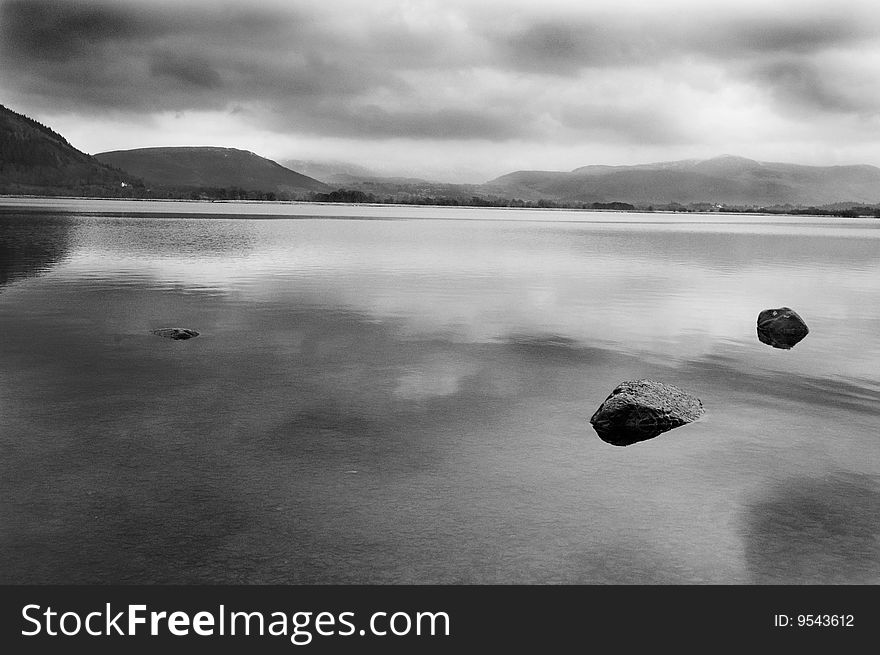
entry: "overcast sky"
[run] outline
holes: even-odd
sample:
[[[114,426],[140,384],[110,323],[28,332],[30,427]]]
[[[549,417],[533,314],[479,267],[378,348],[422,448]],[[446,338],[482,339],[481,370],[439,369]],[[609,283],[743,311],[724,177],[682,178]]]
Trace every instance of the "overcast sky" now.
[[[735,154],[761,160],[819,164],[880,163],[880,3],[876,0],[641,0],[411,0],[293,0],[205,2],[201,0],[0,0],[0,103],[47,124],[87,153],[148,146],[209,145],[242,148],[273,159],[338,160],[386,172],[477,183],[517,169],[566,170],[589,164],[625,164]]]

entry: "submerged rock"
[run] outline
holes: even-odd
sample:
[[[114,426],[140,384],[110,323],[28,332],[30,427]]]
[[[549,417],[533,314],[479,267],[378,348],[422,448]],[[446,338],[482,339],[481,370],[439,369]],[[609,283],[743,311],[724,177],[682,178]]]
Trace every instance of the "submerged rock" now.
[[[786,306],[778,309],[768,309],[759,313],[757,321],[757,336],[761,342],[779,349],[790,349],[804,338],[809,332],[808,327],[798,314]]]
[[[615,388],[592,416],[590,422],[602,440],[617,446],[626,446],[655,437],[664,432],[699,419],[705,411],[700,400],[675,386],[651,380],[644,379],[623,382]]]
[[[198,336],[198,332],[190,329],[180,328],[173,327],[175,328],[161,328],[152,331],[152,334],[159,336],[176,340],[183,340],[192,338]]]

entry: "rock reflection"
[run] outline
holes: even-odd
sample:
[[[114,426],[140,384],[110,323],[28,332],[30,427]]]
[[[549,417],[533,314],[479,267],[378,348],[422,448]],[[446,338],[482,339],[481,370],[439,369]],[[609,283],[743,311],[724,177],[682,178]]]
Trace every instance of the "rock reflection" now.
[[[616,446],[626,446],[653,438],[667,431],[699,419],[705,411],[700,400],[675,386],[652,380],[624,381],[614,389],[591,417],[590,422],[602,440]]]
[[[199,336],[199,332],[190,329],[173,327],[174,328],[161,328],[152,330],[152,334],[174,340],[185,340]]]
[[[746,562],[752,581],[759,584],[877,584],[880,580],[880,541],[877,536],[880,525],[880,481],[875,477],[845,473],[821,478],[800,477],[783,480],[771,488],[760,498],[747,505],[743,524]]]
[[[810,333],[808,327],[798,314],[786,306],[778,309],[769,309],[761,311],[757,320],[757,334],[760,341],[775,348],[784,349],[790,349]]]

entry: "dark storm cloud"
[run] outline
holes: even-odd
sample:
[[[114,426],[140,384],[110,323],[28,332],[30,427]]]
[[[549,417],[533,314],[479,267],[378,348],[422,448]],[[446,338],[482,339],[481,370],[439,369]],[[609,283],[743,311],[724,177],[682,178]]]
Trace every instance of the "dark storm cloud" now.
[[[207,12],[202,4],[121,0],[0,0],[0,32],[3,36],[3,52],[14,59],[55,59],[59,56],[87,57],[111,43],[139,44],[152,42],[165,37],[177,37],[191,46],[216,44],[226,47],[234,44],[225,39],[236,41],[258,36],[271,41],[280,34],[294,35],[303,17],[289,9],[284,11],[283,22],[277,10],[267,10],[259,6],[247,8],[226,3],[217,3]],[[207,40],[197,44],[194,39]]]
[[[869,96],[861,96],[861,101],[843,93],[841,89],[835,88],[834,81],[823,75],[813,62],[795,59],[789,59],[759,64],[753,69],[752,75],[769,89],[779,101],[793,108],[798,108],[803,111],[822,111],[836,113],[849,113],[869,110],[875,105],[875,100]]]
[[[810,15],[784,15],[765,20],[752,16],[739,18],[712,31],[712,36],[697,40],[696,45],[705,55],[725,62],[728,72],[733,76],[753,84],[770,95],[785,114],[819,113],[847,115],[879,111],[878,97],[871,93],[852,93],[855,89],[873,86],[874,71],[862,79],[854,66],[843,66],[835,61],[835,56],[847,54],[850,62],[860,62],[871,48],[880,48],[880,28],[876,13],[865,15],[839,8],[833,13],[827,10]]]
[[[680,81],[687,82],[687,67],[698,65],[712,67],[723,73],[728,82],[748,83],[766,92],[784,112],[812,111],[839,114],[879,110],[874,94],[863,94],[858,98],[840,93],[834,67],[823,65],[836,54],[854,53],[880,47],[880,24],[877,11],[839,6],[807,5],[787,12],[771,5],[738,10],[734,5],[714,7],[693,5],[676,12],[656,8],[641,13],[601,11],[579,15],[555,15],[534,20],[522,19],[485,27],[486,38],[492,44],[497,66],[529,73],[576,79],[585,73],[605,75],[608,80],[621,71],[681,71]],[[851,79],[853,83],[872,84],[870,79]],[[616,129],[609,113],[609,129]]]
[[[219,73],[207,62],[196,57],[180,55],[173,53],[164,53],[155,57],[150,66],[150,73],[154,76],[167,76],[197,87],[214,88],[221,85],[221,79]]]
[[[108,4],[82,4],[51,1],[8,0],[0,6],[0,29],[4,57],[19,65],[32,61],[56,62],[72,57],[77,58],[85,56],[105,42],[113,40],[137,40],[146,38],[161,26],[144,13]]]
[[[640,64],[650,59],[655,52],[664,50],[654,39],[639,36],[640,29],[631,25],[622,25],[609,21],[560,20],[556,21],[547,20],[499,32],[491,30],[488,36],[495,46],[502,65],[525,71],[567,75],[574,75],[584,68],[607,67],[628,64]]]
[[[551,9],[522,3],[507,12],[507,3],[478,8],[478,3],[340,3],[302,2],[221,3],[132,0],[0,0],[0,88],[7,98],[41,110],[94,115],[114,111],[139,116],[155,113],[244,108],[257,128],[292,133],[360,138],[461,139],[505,140],[545,137],[559,125],[556,140],[577,135],[635,143],[666,144],[686,142],[691,111],[687,94],[667,96],[663,85],[637,96],[639,80],[661,80],[661,68],[678,89],[699,84],[690,79],[694,64],[715,69],[718,86],[741,82],[759,89],[784,113],[810,111],[835,114],[873,111],[876,97],[839,94],[833,71],[823,64],[826,52],[870,45],[877,34],[877,22],[863,12],[809,6],[798,12],[735,4],[715,8],[695,3],[678,8],[572,4]],[[583,82],[586,75],[605,84],[599,88]]]
[[[839,11],[832,15],[792,16],[769,18],[750,16],[737,18],[727,23],[709,25],[707,30],[695,39],[697,45],[706,52],[718,56],[740,55],[747,56],[751,54],[772,53],[809,54],[832,47],[845,46],[876,36],[871,25],[844,11]]]
[[[353,36],[338,33],[332,23],[282,4],[253,10],[230,6],[220,13],[213,7],[163,4],[160,11],[155,4],[86,2],[74,3],[12,0],[0,4],[0,63],[6,71],[6,85],[53,110],[115,110],[143,112],[220,109],[241,101],[286,114],[280,123],[309,133],[326,129],[344,134],[456,137],[484,132],[487,139],[510,133],[479,113],[444,107],[428,108],[423,114],[410,109],[373,107],[361,97],[370,92],[391,91],[398,100],[409,98],[410,86],[395,73],[391,61],[421,65],[441,52],[436,43],[404,34],[394,40],[387,25],[373,26]]]
[[[60,2],[10,0],[0,4],[0,55],[10,84],[65,108],[76,109],[91,105],[96,108],[141,108],[146,111],[213,108],[229,100],[272,95],[276,89],[309,77],[306,87],[312,94],[326,87],[332,92],[339,88],[340,76],[356,91],[368,87],[372,74],[356,75],[357,61],[345,66],[322,65],[315,53],[321,44],[321,31],[308,23],[310,19],[289,9],[255,9],[217,5],[210,11],[199,5],[142,3]],[[204,93],[220,87],[225,81],[224,95]],[[326,84],[315,84],[316,77],[326,75]]]
[[[608,139],[613,141],[634,142],[646,144],[663,144],[680,143],[688,140],[688,134],[679,120],[656,107],[621,107],[588,105],[584,106],[570,105],[559,113],[563,124],[580,132],[585,133],[598,140]]]
[[[335,106],[324,103],[323,109],[315,105],[299,103],[300,107],[292,107],[266,119],[273,129],[281,132],[298,130],[308,134],[330,134],[337,136],[356,138],[467,139],[481,139],[496,141],[514,138],[522,135],[527,128],[515,115],[491,113],[483,110],[443,109],[387,109],[373,105],[361,107]]]
[[[582,16],[562,16],[487,27],[485,31],[503,65],[526,71],[571,74],[585,68],[653,65],[665,60],[691,57],[712,61],[780,55],[814,54],[833,47],[844,47],[878,39],[877,22],[844,11],[807,13],[798,15],[774,13],[739,15],[693,7],[681,16],[655,14],[598,13]]]

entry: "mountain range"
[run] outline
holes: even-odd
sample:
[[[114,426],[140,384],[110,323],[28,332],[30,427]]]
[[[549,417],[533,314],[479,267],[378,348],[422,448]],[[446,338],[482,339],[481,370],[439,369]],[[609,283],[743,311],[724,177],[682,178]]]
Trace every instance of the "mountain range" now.
[[[767,206],[774,205],[817,206],[843,202],[864,203],[880,203],[880,168],[864,165],[822,167],[758,161],[730,155],[701,160],[697,159],[628,166],[587,166],[568,171],[519,171],[504,175],[482,185],[482,192],[503,196],[530,199],[544,198],[559,201],[599,202],[623,201],[637,204],[688,203],[707,203],[744,206]]]
[[[569,171],[515,171],[481,184],[450,184],[403,177],[384,177],[353,163],[285,160],[293,169],[245,150],[217,147],[164,147],[109,151],[91,156],[73,147],[64,137],[34,120],[0,105],[0,193],[49,195],[177,197],[336,199],[332,192],[343,187],[354,192],[355,201],[434,202],[441,204],[475,204],[506,198],[511,206],[526,203],[557,203],[568,206],[594,206],[627,203],[640,207],[669,204],[750,207],[818,207],[847,204],[867,205],[880,203],[880,168],[867,165],[831,166],[808,166],[775,162],[762,162],[732,155],[627,166],[588,165]]]

